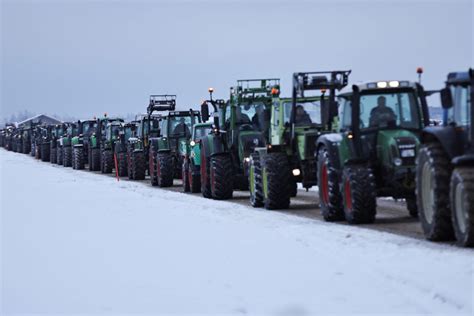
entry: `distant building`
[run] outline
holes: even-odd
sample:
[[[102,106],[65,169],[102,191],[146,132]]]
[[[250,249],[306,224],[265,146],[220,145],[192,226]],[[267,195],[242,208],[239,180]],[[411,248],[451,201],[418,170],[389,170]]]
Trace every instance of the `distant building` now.
[[[40,114],[20,122],[16,123],[17,127],[22,127],[31,125],[32,123],[37,124],[45,124],[43,125],[56,124],[61,123],[61,121],[50,116],[44,114]]]

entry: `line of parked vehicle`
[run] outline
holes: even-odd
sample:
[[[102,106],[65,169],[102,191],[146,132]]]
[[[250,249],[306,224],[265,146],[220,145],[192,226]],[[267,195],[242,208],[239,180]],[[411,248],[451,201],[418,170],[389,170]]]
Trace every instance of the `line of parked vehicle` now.
[[[201,192],[204,197],[221,200],[232,198],[234,190],[250,190],[250,205],[270,209],[289,209],[291,198],[296,196],[298,182],[305,189],[318,185],[320,208],[326,221],[346,220],[353,224],[374,222],[376,215],[376,197],[386,196],[405,200],[410,216],[419,217],[427,239],[435,241],[455,239],[460,246],[474,246],[474,144],[473,111],[474,75],[471,68],[468,72],[449,73],[444,89],[426,92],[420,83],[400,80],[367,82],[348,86],[350,71],[308,72],[293,73],[292,97],[280,97],[280,79],[239,80],[230,89],[229,100],[213,98],[213,88],[209,89],[209,99],[202,102],[200,110],[176,111],[176,95],[151,95],[146,113],[129,123],[120,118],[104,117],[45,126],[39,122],[20,128],[9,126],[0,131],[0,145],[10,150],[30,154],[36,158],[69,167],[112,173],[134,180],[143,180],[148,175],[152,186],[171,187],[174,179],[181,179],[184,192]],[[426,97],[439,91],[444,112],[443,123],[438,126],[431,125]]]

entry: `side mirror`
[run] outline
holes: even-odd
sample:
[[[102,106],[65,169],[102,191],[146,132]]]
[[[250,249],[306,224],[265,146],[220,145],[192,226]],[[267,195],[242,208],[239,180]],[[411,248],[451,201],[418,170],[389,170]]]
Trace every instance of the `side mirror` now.
[[[447,87],[445,88],[444,88],[440,91],[441,103],[441,104],[444,109],[448,109],[452,107],[453,105],[452,95],[451,90]]]
[[[209,107],[206,101],[201,104],[201,114],[202,120],[203,122],[207,122],[209,119]]]

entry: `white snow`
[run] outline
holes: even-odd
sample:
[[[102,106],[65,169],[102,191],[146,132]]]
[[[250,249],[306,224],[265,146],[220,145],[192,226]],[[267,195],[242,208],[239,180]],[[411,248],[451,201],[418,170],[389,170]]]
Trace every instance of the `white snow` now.
[[[334,224],[268,211],[258,210],[228,202],[220,202],[152,187],[147,183],[124,181],[117,182],[114,178],[39,162],[27,156],[0,150],[1,194],[1,312],[5,314],[72,313],[91,314],[270,314],[275,315],[350,314],[421,314],[430,313],[446,315],[463,314],[471,315],[473,311],[474,256],[472,250],[407,238],[356,227]]]

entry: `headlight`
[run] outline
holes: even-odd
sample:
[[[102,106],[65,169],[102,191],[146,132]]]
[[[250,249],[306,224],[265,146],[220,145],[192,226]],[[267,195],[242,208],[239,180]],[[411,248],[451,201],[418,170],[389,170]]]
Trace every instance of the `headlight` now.
[[[393,161],[396,167],[397,166],[401,166],[402,164],[402,159],[399,158],[395,158]]]
[[[400,151],[400,154],[402,158],[415,157],[415,149],[405,149]]]
[[[190,146],[192,146],[192,147],[196,145],[195,141],[191,140],[193,141],[190,141]]]
[[[245,157],[244,160],[245,162],[249,162],[250,160],[250,158],[249,157]]]
[[[293,169],[292,172],[294,176],[299,176],[301,173],[299,169]]]

